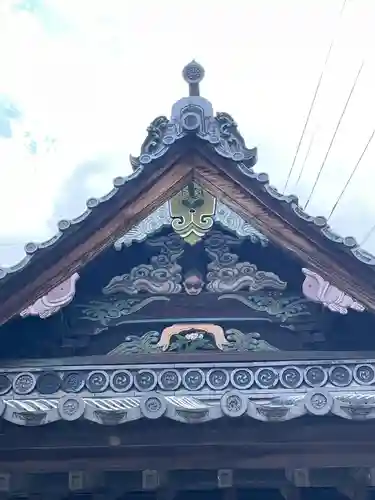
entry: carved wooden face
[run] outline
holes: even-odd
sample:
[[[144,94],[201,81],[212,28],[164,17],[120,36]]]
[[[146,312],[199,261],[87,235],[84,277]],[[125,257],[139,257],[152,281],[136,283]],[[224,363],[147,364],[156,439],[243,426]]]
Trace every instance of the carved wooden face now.
[[[185,277],[183,284],[185,290],[188,295],[196,295],[200,294],[203,289],[204,285],[204,281],[199,273],[191,273]]]

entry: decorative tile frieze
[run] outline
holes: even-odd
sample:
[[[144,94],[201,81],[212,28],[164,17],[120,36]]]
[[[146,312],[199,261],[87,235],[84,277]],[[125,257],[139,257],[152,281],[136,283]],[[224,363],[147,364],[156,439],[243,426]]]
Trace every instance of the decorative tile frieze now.
[[[0,375],[0,394],[5,397],[12,396],[43,397],[47,395],[78,394],[97,394],[138,392],[142,393],[154,390],[170,392],[175,392],[180,390],[193,391],[205,390],[206,392],[231,389],[246,391],[272,390],[281,391],[290,389],[306,390],[310,388],[327,387],[334,389],[365,386],[375,388],[375,360],[371,362],[361,363],[351,361],[340,363],[329,361],[297,361],[293,364],[282,362],[227,363],[180,365],[159,365],[149,364],[135,367],[130,365],[116,365],[88,368],[68,368],[47,371],[31,369],[27,371],[4,370]]]
[[[219,363],[212,365],[206,363],[159,365],[71,367],[53,371],[42,371],[37,369],[5,370],[0,375],[1,386],[0,415],[7,420],[20,425],[42,425],[59,420],[74,420],[81,418],[104,424],[117,424],[144,417],[152,419],[163,416],[183,422],[198,422],[226,416],[230,417],[245,415],[258,420],[271,421],[282,421],[308,414],[319,415],[332,414],[349,419],[364,419],[375,418],[375,359],[364,363],[348,360],[341,363],[325,361],[296,361],[292,364],[287,362]]]
[[[60,420],[72,421],[82,419],[105,425],[116,425],[146,417],[152,420],[164,417],[185,423],[200,423],[224,417],[235,418],[245,416],[261,421],[280,422],[307,415],[323,416],[333,415],[352,420],[365,420],[375,418],[375,392],[368,393],[348,392],[342,395],[325,389],[311,389],[298,395],[290,394],[283,398],[270,395],[252,399],[251,395],[234,390],[219,394],[214,398],[208,399],[201,396],[176,396],[153,392],[141,396],[104,398],[73,396],[68,396],[59,400],[55,399],[3,400],[0,405],[0,412],[5,419],[19,425],[29,426],[42,425]]]

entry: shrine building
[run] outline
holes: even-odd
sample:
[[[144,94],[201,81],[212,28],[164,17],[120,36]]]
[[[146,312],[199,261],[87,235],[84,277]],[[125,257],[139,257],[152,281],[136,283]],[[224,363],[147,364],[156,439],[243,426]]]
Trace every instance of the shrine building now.
[[[131,158],[132,174],[114,179],[113,190],[101,198],[89,198],[86,211],[71,220],[60,220],[55,237],[42,243],[27,243],[24,260],[0,271],[0,487],[3,500],[37,499],[42,500],[246,500],[370,500],[375,482],[375,258],[360,247],[354,238],[334,233],[324,217],[313,217],[301,209],[296,196],[280,194],[271,184],[267,175],[256,170],[257,148],[247,146],[233,118],[225,112],[214,113],[212,104],[199,93],[204,70],[195,60],[182,70],[189,94],[174,103],[169,117],[157,117],[150,125],[139,155]]]

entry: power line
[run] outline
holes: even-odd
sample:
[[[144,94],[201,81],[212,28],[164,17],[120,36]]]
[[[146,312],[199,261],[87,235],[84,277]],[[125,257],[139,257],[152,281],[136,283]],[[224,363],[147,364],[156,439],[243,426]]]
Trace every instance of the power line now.
[[[327,220],[329,220],[332,216],[336,209],[340,201],[349,185],[359,166],[367,150],[375,135],[375,128],[374,128],[365,146],[348,179],[346,183],[336,201],[329,215]]]
[[[371,237],[375,230],[375,223],[370,229],[366,235],[365,235],[363,239],[360,243],[360,246],[363,246],[370,237]],[[374,136],[374,132],[372,135]]]
[[[296,182],[294,186],[294,190],[297,187],[302,177],[305,167],[307,160],[311,150],[312,146],[314,142],[318,127],[316,127],[313,132],[311,136],[307,150],[304,158],[300,172]]]
[[[313,186],[311,190],[308,198],[304,206],[305,211],[315,191],[315,189],[318,183],[322,173],[328,157],[333,145],[339,129],[343,118],[346,112],[347,108],[352,96],[356,86],[364,65],[364,61],[362,61],[361,65],[358,71],[352,87],[349,94],[337,124],[331,140],[327,151],[324,158]]]
[[[363,246],[370,237],[371,237],[375,230],[375,225],[373,225],[369,231],[365,236],[361,242],[360,241],[360,246]]]
[[[336,35],[336,30],[332,38],[323,66],[309,109],[302,131],[297,147],[293,160],[292,164],[287,177],[283,190],[284,194],[287,187],[294,169],[295,165],[302,143],[315,103],[320,89],[323,78],[332,50],[335,41]],[[338,21],[340,21],[347,2],[347,0],[344,0],[339,14]]]

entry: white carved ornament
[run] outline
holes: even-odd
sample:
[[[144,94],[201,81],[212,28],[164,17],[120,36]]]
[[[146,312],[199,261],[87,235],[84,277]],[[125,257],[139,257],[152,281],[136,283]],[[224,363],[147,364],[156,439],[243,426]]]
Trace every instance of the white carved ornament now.
[[[21,317],[34,316],[38,316],[41,318],[46,318],[54,314],[67,305],[73,300],[76,289],[76,283],[79,278],[78,273],[74,273],[72,276],[53,289],[41,298],[25,309],[20,313]]]
[[[129,246],[134,242],[142,242],[148,237],[154,234],[164,227],[172,226],[172,218],[170,212],[170,201],[167,201],[160,207],[134,227],[118,239],[114,244],[115,250],[120,250],[125,246]],[[220,200],[216,200],[216,209],[213,220],[239,237],[249,238],[254,243],[259,243],[265,247],[268,243],[267,238],[253,226],[237,214]]]
[[[305,277],[302,288],[303,294],[312,301],[321,303],[330,310],[342,314],[347,314],[349,308],[361,312],[365,311],[365,307],[350,296],[325,280],[318,274],[306,268],[302,268],[302,271]]]

